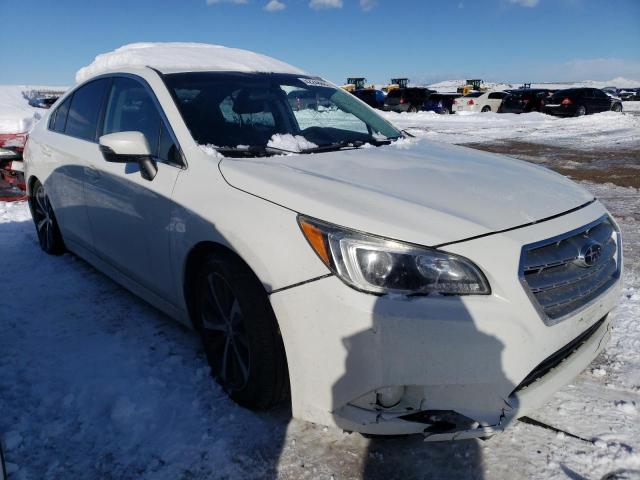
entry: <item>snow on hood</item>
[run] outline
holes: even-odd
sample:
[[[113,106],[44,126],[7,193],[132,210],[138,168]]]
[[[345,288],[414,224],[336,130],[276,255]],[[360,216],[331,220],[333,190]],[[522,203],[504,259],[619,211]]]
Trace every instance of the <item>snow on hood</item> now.
[[[575,208],[592,200],[593,196],[566,178],[549,170],[518,160],[465,148],[423,141],[384,147],[308,155],[293,155],[254,159],[222,159],[221,173],[231,185],[305,214],[333,223],[384,236],[426,245],[436,245],[497,231],[537,221]]]
[[[202,70],[248,72],[266,72],[304,74],[302,70],[270,57],[250,51],[210,44],[196,43],[168,42],[170,43],[134,43],[122,46],[113,51],[97,55],[92,63],[80,69],[76,74],[76,82],[80,83],[93,76],[122,68],[151,66],[160,70],[167,69]]]

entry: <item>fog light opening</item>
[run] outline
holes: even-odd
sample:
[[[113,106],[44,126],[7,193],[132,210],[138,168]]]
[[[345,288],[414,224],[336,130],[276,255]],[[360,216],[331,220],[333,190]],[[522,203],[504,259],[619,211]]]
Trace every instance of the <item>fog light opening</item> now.
[[[384,408],[390,408],[396,406],[401,400],[404,395],[405,391],[405,386],[391,386],[378,389],[375,391],[376,395],[376,404]]]

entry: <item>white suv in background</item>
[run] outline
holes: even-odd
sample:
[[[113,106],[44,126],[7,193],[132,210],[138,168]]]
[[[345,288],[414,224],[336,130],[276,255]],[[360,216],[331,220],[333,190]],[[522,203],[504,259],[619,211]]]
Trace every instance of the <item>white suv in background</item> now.
[[[290,397],[295,418],[373,434],[425,433],[431,439],[487,437],[543,403],[555,391],[578,375],[605,346],[611,328],[608,314],[618,301],[622,261],[619,230],[600,201],[565,177],[525,162],[465,148],[409,139],[354,96],[318,78],[271,59],[243,51],[210,46],[149,44],[144,56],[122,55],[120,61],[97,62],[79,85],[69,91],[31,133],[24,154],[31,209],[41,247],[48,253],[73,252],[164,312],[199,331],[214,376],[235,401],[250,408],[265,409]],[[290,104],[291,92],[314,96],[318,101],[298,110]]]

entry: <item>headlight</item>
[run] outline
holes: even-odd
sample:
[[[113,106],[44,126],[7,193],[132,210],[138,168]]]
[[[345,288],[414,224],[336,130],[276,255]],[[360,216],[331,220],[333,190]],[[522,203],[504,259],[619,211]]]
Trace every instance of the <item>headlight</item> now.
[[[303,233],[313,249],[323,262],[343,281],[354,288],[362,291],[379,294],[391,293],[409,295],[423,295],[434,293],[451,295],[490,294],[489,284],[479,268],[466,258],[434,249],[404,243],[340,227],[299,215],[298,220]]]

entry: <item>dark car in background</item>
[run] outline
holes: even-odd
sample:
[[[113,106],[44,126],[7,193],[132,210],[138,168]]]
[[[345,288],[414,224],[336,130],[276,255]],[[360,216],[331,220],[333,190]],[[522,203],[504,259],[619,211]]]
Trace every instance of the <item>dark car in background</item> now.
[[[383,109],[385,99],[385,95],[383,91],[376,89],[360,89],[350,92],[355,96],[373,108],[378,109]]]
[[[432,93],[424,103],[422,109],[425,111],[433,111],[439,114],[448,114],[453,113],[453,101],[463,95],[459,93]]]
[[[408,87],[395,89],[388,93],[384,103],[384,111],[407,112],[419,112],[432,93],[437,93],[433,90],[421,87]]]
[[[309,109],[318,110],[319,107],[330,107],[331,103],[328,99],[319,96],[309,91],[301,90],[293,90],[288,95],[288,100],[291,107],[294,111]]]
[[[508,95],[504,98],[498,113],[523,113],[540,111],[548,99],[552,96],[555,91],[548,89],[521,89],[509,91]]]
[[[548,99],[543,108],[543,112],[549,114],[559,116],[579,116],[612,110],[618,112],[622,112],[622,104],[620,100],[611,97],[599,89],[593,88],[569,88],[571,89],[560,90]]]
[[[640,100],[640,88],[623,88],[618,91],[618,95],[622,101],[635,101]]]

